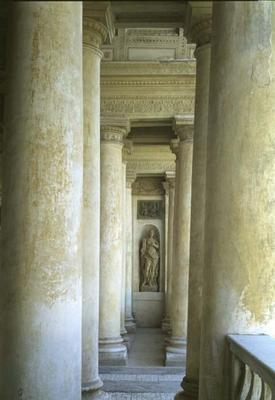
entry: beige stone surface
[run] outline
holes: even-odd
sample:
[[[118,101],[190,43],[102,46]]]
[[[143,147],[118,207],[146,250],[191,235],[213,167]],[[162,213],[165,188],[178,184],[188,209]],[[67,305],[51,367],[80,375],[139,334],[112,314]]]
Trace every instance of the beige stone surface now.
[[[84,31],[83,46],[83,86],[84,108],[84,140],[83,147],[84,151],[83,176],[83,231],[82,235],[83,245],[83,274],[82,291],[83,295],[82,312],[82,386],[83,390],[95,390],[103,385],[98,374],[98,346],[99,302],[99,280],[100,258],[100,65],[102,54],[99,48],[100,45],[107,35],[107,30],[102,24],[89,17],[89,11],[86,6],[84,10],[84,18],[83,27]]]
[[[83,163],[82,150],[83,145],[82,130],[82,4],[77,2],[18,2],[12,4],[11,34],[9,48],[9,82],[7,91],[6,128],[4,140],[3,215],[2,225],[3,239],[3,254],[1,280],[2,318],[1,399],[52,399],[81,400],[81,281],[82,264],[81,247],[81,223]]]
[[[205,276],[202,340],[202,350],[200,374],[200,400],[228,400],[228,392],[226,367],[225,334],[234,334],[265,333],[274,335],[275,311],[275,274],[274,229],[275,223],[274,196],[275,190],[274,137],[275,115],[274,111],[275,95],[275,75],[274,46],[275,10],[273,2],[223,2],[214,4],[213,15],[213,31],[217,33],[213,36],[211,62],[209,116],[207,173],[206,224],[205,230],[206,240]]]

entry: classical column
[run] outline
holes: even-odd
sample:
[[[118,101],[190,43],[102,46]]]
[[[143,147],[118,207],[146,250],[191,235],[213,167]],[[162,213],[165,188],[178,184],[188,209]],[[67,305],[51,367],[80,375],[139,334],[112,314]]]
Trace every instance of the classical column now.
[[[8,79],[3,155],[3,211],[2,215],[3,253],[1,277],[1,399],[40,399],[81,400],[81,277],[82,269],[81,232],[82,197],[83,184],[82,85],[82,2],[16,2],[11,5],[11,10]]]
[[[208,109],[210,65],[211,47],[210,43],[211,31],[211,18],[207,17],[198,21],[192,28],[192,42],[198,43],[195,54],[197,62],[196,77],[196,90],[195,113],[194,132],[193,155],[192,188],[191,213],[190,254],[189,282],[188,297],[188,318],[187,341],[186,370],[186,375],[182,382],[183,391],[177,395],[176,399],[198,399],[199,377],[200,351],[201,327],[202,301],[203,276],[204,260],[204,239],[205,205],[206,169],[207,147]]]
[[[163,321],[162,327],[164,331],[170,332],[171,328],[171,323],[170,319],[171,311],[172,282],[172,273],[173,251],[173,238],[174,216],[174,209],[175,187],[175,172],[171,173],[166,173],[166,190],[168,193],[167,228],[167,285],[165,317]]]
[[[100,245],[101,253],[100,288],[100,308],[99,357],[101,363],[125,364],[127,357],[127,350],[120,335],[121,303],[122,265],[122,244],[123,244],[121,211],[122,203],[121,177],[122,175],[122,155],[123,139],[130,129],[127,118],[103,118],[101,126],[101,236],[101,241]]]
[[[88,9],[84,7],[83,32],[83,85],[84,107],[84,143],[83,200],[83,276],[82,291],[83,295],[82,314],[82,389],[93,393],[94,398],[96,394],[102,396],[97,389],[102,386],[102,382],[98,374],[98,336],[99,314],[99,268],[100,238],[100,64],[102,53],[99,48],[107,35],[107,31],[103,24],[92,19]]]
[[[213,31],[211,59],[207,169],[205,242],[205,257],[201,355],[199,399],[204,400],[229,400],[228,379],[229,362],[225,337],[228,333],[243,334],[253,334],[262,333],[274,335],[275,327],[275,237],[274,233],[275,219],[275,130],[275,115],[274,111],[275,97],[275,42],[271,39],[275,34],[275,6],[273,2],[214,2],[213,15]]]
[[[188,291],[189,257],[190,231],[191,201],[192,156],[193,150],[193,120],[191,116],[185,117],[177,117],[175,120],[175,129],[179,139],[179,145],[177,157],[177,183],[176,194],[177,198],[176,203],[177,207],[176,214],[174,221],[174,253],[172,282],[171,323],[172,332],[166,351],[166,365],[183,365],[185,359],[186,351],[187,321]]]
[[[133,254],[133,239],[132,232],[133,228],[132,209],[132,185],[136,178],[136,174],[128,170],[126,173],[126,279],[125,302],[125,326],[128,333],[134,333],[136,330],[136,324],[133,317],[132,310],[133,285],[132,278],[132,270],[133,266],[132,262]]]
[[[121,327],[120,332],[123,338],[124,342],[129,350],[129,338],[127,335],[127,331],[125,327],[125,304],[126,282],[126,163],[124,160],[122,163],[121,176],[121,180],[122,202],[121,212],[122,232],[122,245],[121,249],[122,253],[122,270],[121,293],[121,321],[120,319]]]

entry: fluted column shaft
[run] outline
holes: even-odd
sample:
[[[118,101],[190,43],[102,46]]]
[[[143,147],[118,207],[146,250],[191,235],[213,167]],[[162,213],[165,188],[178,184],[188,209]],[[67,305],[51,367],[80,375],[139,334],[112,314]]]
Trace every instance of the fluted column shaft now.
[[[200,345],[201,335],[201,326],[203,282],[204,254],[205,195],[206,179],[207,143],[208,117],[209,82],[210,70],[211,46],[209,42],[211,35],[211,17],[200,20],[193,28],[193,39],[197,44],[195,55],[197,61],[196,74],[196,86],[195,109],[193,156],[192,187],[191,214],[190,249],[189,285],[188,292],[188,317],[187,340],[186,371],[186,375],[183,380],[182,385],[184,391],[177,395],[176,399],[198,399],[199,387]]]
[[[177,217],[174,221],[174,249],[172,295],[171,323],[172,333],[169,343],[166,349],[166,365],[183,365],[185,354],[187,330],[188,285],[189,263],[190,227],[191,205],[191,189],[192,167],[193,141],[193,127],[192,122],[186,124],[177,126],[176,130],[179,137],[178,159],[177,172],[178,176],[176,182],[177,186],[176,191]]]
[[[203,311],[199,399],[204,400],[229,400],[228,376],[229,360],[227,356],[225,336],[230,333],[251,334],[261,333],[274,334],[275,328],[275,269],[275,238],[274,234],[275,212],[275,130],[275,115],[274,111],[275,97],[275,42],[271,39],[275,32],[275,8],[273,2],[249,2],[214,2],[211,59],[207,171],[205,245],[205,262]]]
[[[128,333],[133,333],[136,329],[136,324],[134,321],[132,307],[133,289],[132,274],[133,262],[132,264],[133,256],[133,237],[132,233],[133,229],[132,204],[132,185],[135,179],[135,174],[126,174],[126,280],[125,303],[125,326]]]
[[[83,82],[84,110],[84,159],[83,182],[83,278],[82,291],[83,295],[82,318],[82,388],[86,391],[95,391],[102,386],[102,382],[98,374],[98,348],[99,304],[99,269],[100,265],[99,261],[100,245],[100,65],[102,54],[100,50],[101,43],[105,40],[107,33],[106,28],[100,23],[92,19],[89,14],[89,10],[85,10],[83,24]]]
[[[82,102],[82,2],[14,2],[11,7],[12,17],[11,24],[12,30],[10,40],[7,96],[4,139],[3,171],[3,211],[2,215],[3,253],[1,280],[1,377],[0,398],[5,399],[16,399],[81,400],[81,279],[82,267],[81,244],[82,179],[83,171]]]
[[[123,138],[126,133],[126,129],[121,126],[102,124],[101,127],[101,236],[101,242],[100,246],[101,250],[100,299],[100,328],[99,355],[101,363],[106,364],[110,362],[120,364],[125,362],[127,355],[127,351],[120,334],[121,328],[121,296],[122,274],[122,247],[123,243],[122,226],[122,192],[121,187],[122,165],[122,156]]]

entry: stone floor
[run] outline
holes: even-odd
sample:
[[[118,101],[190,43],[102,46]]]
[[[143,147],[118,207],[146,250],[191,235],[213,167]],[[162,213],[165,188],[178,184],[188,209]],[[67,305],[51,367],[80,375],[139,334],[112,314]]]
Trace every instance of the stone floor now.
[[[101,367],[99,372],[104,383],[103,390],[109,394],[110,400],[173,400],[175,395],[180,389],[180,383],[184,374],[184,368],[168,367],[164,367],[164,335],[160,329],[138,329],[136,334],[133,338],[132,346],[129,354],[128,365],[125,367]]]

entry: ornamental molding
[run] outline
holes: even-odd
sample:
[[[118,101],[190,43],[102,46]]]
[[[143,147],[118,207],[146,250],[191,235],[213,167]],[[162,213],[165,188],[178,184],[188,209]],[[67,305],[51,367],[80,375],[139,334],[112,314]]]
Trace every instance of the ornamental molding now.
[[[166,95],[153,96],[145,95],[147,96],[135,95],[115,95],[111,96],[103,96],[101,99],[101,114],[126,114],[129,116],[153,116],[155,117],[160,115],[166,117],[170,117],[180,113],[193,113],[194,109],[194,96]]]
[[[103,78],[106,76],[117,76],[121,75],[136,76],[140,75],[145,76],[151,75],[155,76],[160,75],[193,75],[195,79],[196,69],[196,60],[185,60],[183,61],[167,61],[139,62],[133,61],[121,62],[117,61],[103,62],[101,65],[101,77]]]
[[[170,77],[160,77],[162,78],[157,77],[151,78],[142,78],[144,77],[129,79],[130,78],[104,77],[101,81],[101,88],[109,87],[107,88],[118,87],[132,87],[130,86],[138,87],[155,86],[160,87],[158,86],[167,87],[174,87],[178,88],[180,86],[186,88],[190,88],[195,89],[195,78],[192,76],[177,76],[172,79]]]
[[[175,161],[165,160],[128,160],[127,163],[127,169],[133,171],[137,174],[146,173],[163,173],[163,174],[167,171],[175,171]]]

